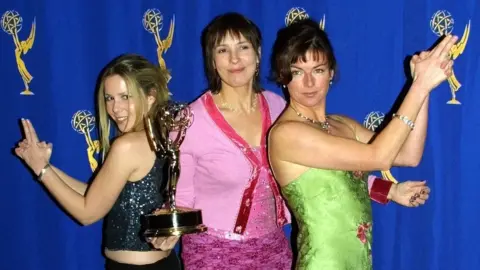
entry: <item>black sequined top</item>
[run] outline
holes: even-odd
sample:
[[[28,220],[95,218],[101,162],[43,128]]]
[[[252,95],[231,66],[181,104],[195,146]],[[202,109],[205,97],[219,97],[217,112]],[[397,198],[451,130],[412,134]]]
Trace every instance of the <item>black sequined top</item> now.
[[[157,158],[150,172],[142,179],[136,182],[127,182],[114,205],[106,217],[105,222],[104,240],[105,248],[112,250],[145,251],[149,251],[153,249],[149,243],[147,243],[142,235],[141,216],[150,213],[154,210],[162,206],[164,199],[161,193],[162,182],[163,178],[162,169],[163,171],[164,160]]]

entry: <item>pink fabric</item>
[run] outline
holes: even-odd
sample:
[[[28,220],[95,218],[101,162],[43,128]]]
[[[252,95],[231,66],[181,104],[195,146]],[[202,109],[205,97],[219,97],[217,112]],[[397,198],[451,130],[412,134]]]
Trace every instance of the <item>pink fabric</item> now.
[[[242,194],[240,205],[234,227],[234,233],[244,234],[251,210],[252,205],[253,193],[259,180],[259,172],[264,168],[269,168],[266,149],[266,143],[268,131],[272,124],[270,110],[267,101],[263,95],[259,95],[258,105],[262,116],[261,126],[262,130],[261,137],[261,153],[260,158],[253,152],[251,147],[231,126],[226,120],[223,115],[217,107],[213,99],[212,95],[207,93],[202,101],[209,115],[222,132],[237,148],[242,150],[243,154],[250,164],[252,168],[252,173]],[[286,218],[285,214],[284,201],[282,197],[277,183],[270,172],[265,177],[268,182],[272,185],[272,194],[275,201],[276,209],[276,214],[275,219],[279,227],[286,224]]]
[[[209,93],[206,93],[190,105],[194,116],[194,121],[187,131],[185,138],[180,148],[180,174],[176,193],[177,205],[201,209],[204,223],[209,228],[232,232],[237,219],[237,215],[240,208],[243,193],[254,173],[258,173],[254,169],[245,155],[246,149],[241,149],[226,136],[208,113],[204,105],[204,100]],[[272,121],[276,119],[285,107],[285,101],[278,95],[269,91],[264,91],[263,94],[268,104]],[[287,222],[290,222],[290,215],[283,201]]]
[[[371,193],[371,189],[373,185],[373,183],[377,177],[374,175],[369,175],[368,180],[368,186],[369,194]]]
[[[263,269],[274,270],[290,270],[292,263],[292,252],[288,241],[282,228],[276,228],[274,231],[259,238],[253,238],[241,241],[235,241],[207,234],[191,235],[186,235],[182,237],[184,248],[181,255],[186,270],[232,270],[236,269],[249,270]]]
[[[246,228],[246,234],[250,237],[259,237],[273,231],[277,228],[277,224],[275,222],[276,214],[275,209],[275,202],[270,184],[268,180],[269,174],[269,167],[262,167],[259,176],[259,181],[253,193],[252,207]],[[252,148],[253,152],[259,159],[263,159],[260,148]]]

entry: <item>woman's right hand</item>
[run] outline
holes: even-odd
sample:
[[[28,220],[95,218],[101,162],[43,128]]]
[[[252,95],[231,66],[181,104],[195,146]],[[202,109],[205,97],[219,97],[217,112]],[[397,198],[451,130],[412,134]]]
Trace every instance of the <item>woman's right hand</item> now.
[[[448,35],[428,53],[423,55],[415,59],[415,65],[413,75],[413,83],[429,91],[431,91],[448,78],[452,73],[453,60],[450,57],[450,51],[458,39],[457,36]]]
[[[40,172],[48,163],[52,152],[52,145],[44,142],[40,142],[38,138],[35,130],[32,125],[30,121],[26,119],[22,119],[22,124],[25,136],[25,139],[20,142],[18,147],[15,150],[15,154],[23,160],[33,171],[38,176]]]

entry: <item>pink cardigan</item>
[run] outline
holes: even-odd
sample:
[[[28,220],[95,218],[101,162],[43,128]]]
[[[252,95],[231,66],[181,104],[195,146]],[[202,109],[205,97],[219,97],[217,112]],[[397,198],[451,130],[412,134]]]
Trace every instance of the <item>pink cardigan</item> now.
[[[243,234],[248,218],[250,201],[260,166],[268,166],[265,144],[267,130],[285,108],[285,102],[283,98],[271,91],[263,91],[260,100],[263,118],[262,122],[264,135],[262,142],[262,149],[264,153],[264,161],[259,161],[243,141],[226,122],[214,103],[210,92],[205,93],[190,105],[194,116],[193,122],[187,131],[185,138],[180,148],[180,174],[177,189],[176,198],[178,206],[184,206],[202,210],[203,222],[208,227]],[[281,226],[290,222],[291,217],[282,198],[275,180],[270,176],[271,185],[276,199],[277,225]]]

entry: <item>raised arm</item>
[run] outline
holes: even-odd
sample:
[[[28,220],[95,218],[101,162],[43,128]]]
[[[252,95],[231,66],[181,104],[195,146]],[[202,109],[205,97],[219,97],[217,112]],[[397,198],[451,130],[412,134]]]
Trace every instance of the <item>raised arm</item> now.
[[[61,179],[61,177],[54,170],[50,169],[44,153],[50,149],[46,148],[41,148],[38,143],[38,138],[32,125],[29,120],[22,120],[22,122],[28,144],[26,149],[16,148],[16,154],[24,160],[36,175],[40,175],[40,180],[48,190],[62,206],[68,212],[76,219],[83,224],[87,225],[95,222],[102,218],[106,215],[113,205],[134,169],[131,161],[127,158],[128,154],[131,150],[131,144],[119,138],[112,145],[108,155],[102,167],[92,183],[88,193],[84,196],[78,193]]]
[[[366,144],[347,139],[329,135],[306,123],[294,121],[281,122],[272,128],[270,136],[271,153],[277,161],[283,161],[308,167],[343,170],[360,170],[364,171],[389,170],[411,131],[411,126],[407,125],[416,121],[419,112],[431,90],[446,79],[449,73],[445,74],[444,69],[447,63],[451,63],[448,58],[449,52],[457,39],[448,36],[438,44],[426,58],[417,64],[413,83],[396,114],[400,116],[394,118],[378,136],[370,144]]]
[[[420,162],[423,155],[425,139],[427,134],[428,118],[429,96],[427,96],[418,114],[415,124],[415,128],[409,135],[399,152],[392,165],[393,166],[416,167]],[[342,116],[347,122],[355,128],[356,134],[362,142],[367,143],[371,141],[375,134],[376,133],[366,128],[354,120],[347,117]],[[414,71],[416,64],[427,57],[430,52],[423,52],[418,55],[414,55],[410,62],[411,75],[413,79],[415,75]]]
[[[67,185],[72,189],[82,196],[85,195],[88,186],[87,184],[68,175],[64,172],[58,168],[52,165],[51,166],[51,167],[60,179]]]

